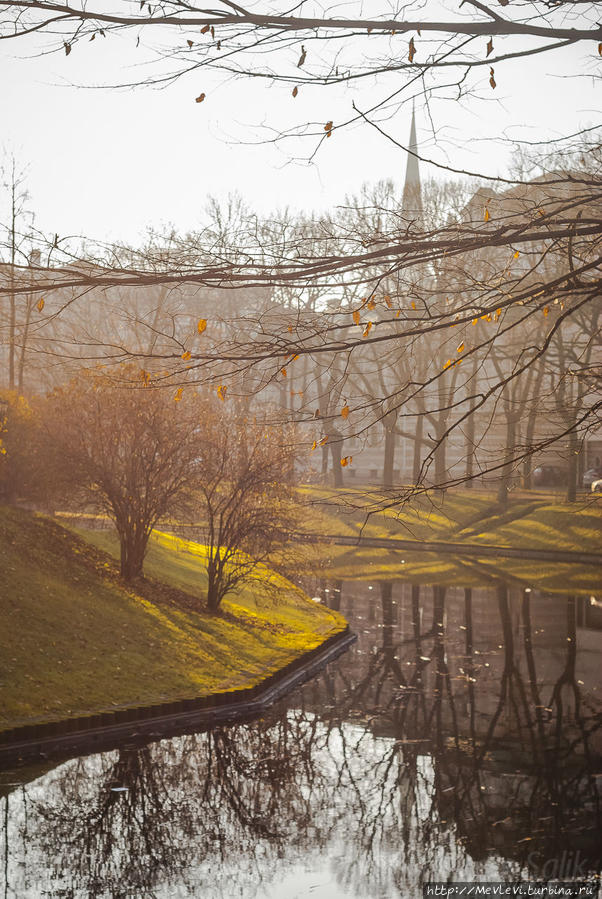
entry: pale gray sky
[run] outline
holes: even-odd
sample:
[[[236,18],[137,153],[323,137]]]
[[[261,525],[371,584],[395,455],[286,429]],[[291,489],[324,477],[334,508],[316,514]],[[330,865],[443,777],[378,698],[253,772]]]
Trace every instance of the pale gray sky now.
[[[72,86],[123,82],[144,76],[133,64],[137,58],[132,33],[75,45],[68,58],[62,53],[26,58],[33,46],[2,41],[0,62],[2,142],[29,164],[30,205],[40,228],[63,235],[81,233],[96,239],[136,241],[146,227],[173,223],[181,232],[199,225],[208,194],[220,197],[237,190],[261,212],[284,206],[315,211],[341,202],[364,182],[390,177],[401,184],[405,167],[404,154],[369,127],[357,127],[324,141],[312,164],[289,162],[289,154],[310,153],[314,144],[252,145],[273,130],[307,120],[339,122],[350,114],[352,98],[361,106],[391,91],[391,84],[349,89],[303,88],[295,101],[287,87],[256,80],[219,83],[217,75],[189,75],[164,89],[98,90]],[[483,99],[434,101],[431,110],[437,132],[435,136],[421,101],[417,104],[418,140],[425,153],[456,165],[494,174],[504,172],[510,149],[498,139],[504,135],[532,139],[569,133],[600,121],[600,103],[591,77],[570,78],[592,68],[596,48],[594,43],[496,67],[497,91],[489,89],[487,68],[474,75]],[[400,141],[408,140],[410,102],[406,111],[387,125]],[[193,101],[202,90],[208,97],[201,105]]]

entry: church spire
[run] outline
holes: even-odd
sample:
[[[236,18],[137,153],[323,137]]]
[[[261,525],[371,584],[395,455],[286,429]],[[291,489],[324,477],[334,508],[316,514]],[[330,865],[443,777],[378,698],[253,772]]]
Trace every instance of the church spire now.
[[[418,150],[415,120],[415,111],[413,105],[408,154],[402,201],[402,211],[404,218],[421,221],[423,212],[422,203],[419,165],[417,155]]]

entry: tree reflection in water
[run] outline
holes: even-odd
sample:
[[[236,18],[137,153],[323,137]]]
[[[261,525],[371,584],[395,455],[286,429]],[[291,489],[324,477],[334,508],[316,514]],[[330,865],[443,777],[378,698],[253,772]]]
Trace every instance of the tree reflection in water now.
[[[366,585],[336,583],[325,589],[330,602],[348,615],[352,599],[359,646],[258,721],[69,761],[7,796],[2,863],[5,896],[141,897],[146,896],[281,897],[286,870],[294,866],[324,872],[352,897],[389,897],[413,894],[421,880],[585,875],[597,869],[596,836],[601,824],[597,784],[601,755],[600,708],[591,685],[599,660],[589,631],[577,627],[580,600],[543,598],[499,582],[488,588],[427,588],[384,581],[368,594]],[[591,676],[586,684],[579,678],[579,664]],[[25,769],[12,777],[27,780]]]

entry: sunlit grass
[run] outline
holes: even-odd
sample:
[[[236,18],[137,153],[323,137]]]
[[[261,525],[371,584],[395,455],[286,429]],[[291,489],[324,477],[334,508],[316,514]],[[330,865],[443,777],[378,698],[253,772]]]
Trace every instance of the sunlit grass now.
[[[310,601],[283,577],[267,572],[238,596],[224,600],[224,616],[211,616],[202,611],[205,583],[201,564],[203,549],[163,534],[152,538],[146,574],[188,595],[188,606],[171,600],[149,601],[142,586],[128,588],[115,576],[113,560],[74,534],[47,519],[12,509],[0,509],[0,609],[3,625],[0,631],[0,656],[3,662],[0,684],[0,728],[124,706],[139,705],[250,686],[346,626],[342,616]],[[117,541],[106,531],[88,531],[97,547],[116,553]]]

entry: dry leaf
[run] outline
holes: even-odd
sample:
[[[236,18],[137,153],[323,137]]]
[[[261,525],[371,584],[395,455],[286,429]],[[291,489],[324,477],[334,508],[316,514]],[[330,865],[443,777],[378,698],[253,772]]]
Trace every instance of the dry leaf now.
[[[341,416],[343,419],[347,419],[349,415],[350,410],[348,405],[345,405],[341,410]]]
[[[408,59],[410,63],[412,63],[416,52],[416,50],[413,37],[410,39],[409,46]]]
[[[205,93],[201,93],[195,100],[196,103],[202,103],[204,100],[206,96],[206,94]]]
[[[182,360],[187,361],[191,359],[191,353],[190,351],[186,351],[181,355]]]
[[[44,308],[45,304],[45,300],[41,297],[36,305],[37,310],[41,313]]]
[[[203,319],[199,319],[197,327],[198,333],[201,334],[204,332],[207,326],[207,320]]]

